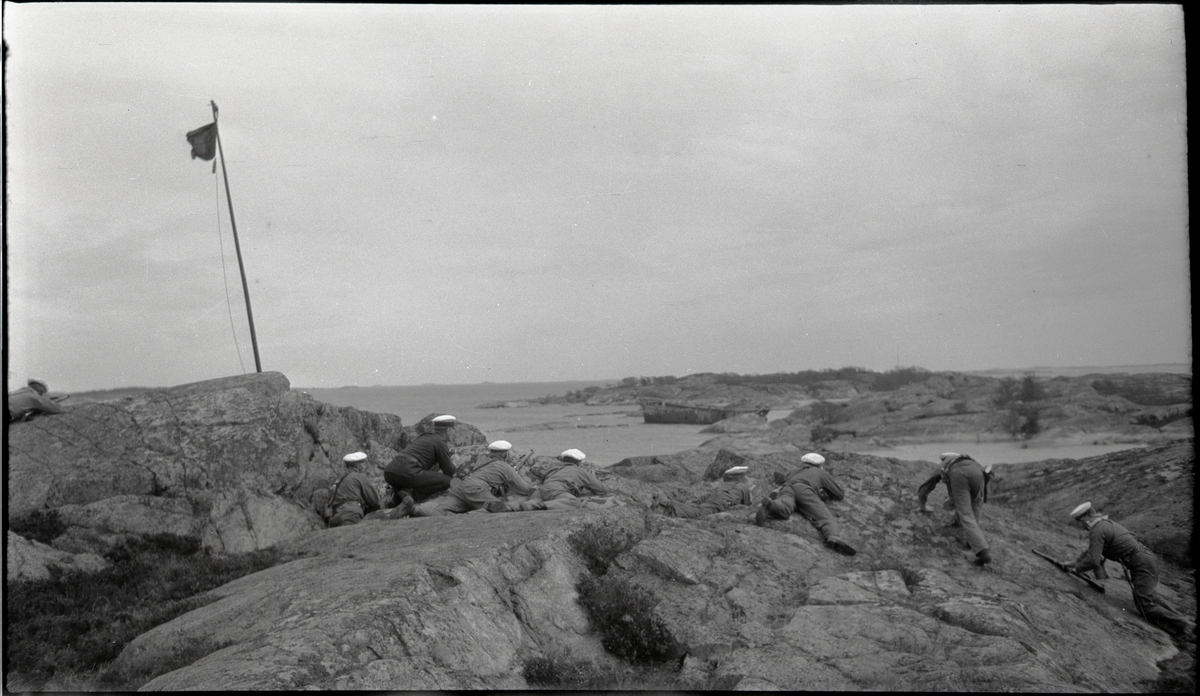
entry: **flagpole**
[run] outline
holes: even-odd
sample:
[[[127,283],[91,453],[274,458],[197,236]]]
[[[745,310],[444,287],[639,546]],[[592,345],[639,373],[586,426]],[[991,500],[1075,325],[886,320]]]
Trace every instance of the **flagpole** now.
[[[230,219],[245,299],[256,369],[258,373],[262,372],[247,282],[237,232],[227,174],[219,132],[219,127],[216,127],[216,140],[221,161],[221,168],[225,183]],[[218,121],[218,108],[214,101],[210,101],[213,110],[214,124]]]

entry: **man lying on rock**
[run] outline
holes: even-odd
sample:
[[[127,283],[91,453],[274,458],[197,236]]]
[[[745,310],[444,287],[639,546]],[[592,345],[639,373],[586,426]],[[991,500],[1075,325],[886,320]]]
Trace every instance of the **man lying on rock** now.
[[[608,488],[600,482],[592,470],[580,465],[587,456],[579,449],[568,449],[560,454],[557,459],[562,464],[552,468],[546,473],[540,486],[524,501],[499,501],[487,504],[488,512],[509,512],[539,510],[571,510],[580,508],[583,504],[579,497],[607,495]]]
[[[745,466],[735,466],[723,472],[721,481],[717,487],[695,502],[680,502],[655,493],[650,508],[652,512],[679,518],[696,518],[726,510],[736,505],[753,505],[753,485],[746,476],[749,469]]]
[[[844,498],[844,491],[828,472],[821,468],[826,459],[818,453],[808,453],[801,458],[801,466],[786,473],[776,472],[775,481],[780,487],[763,500],[755,518],[757,526],[764,526],[769,518],[788,520],[792,512],[798,512],[809,521],[820,533],[826,545],[841,554],[851,556],[856,554],[856,550],[840,537],[839,525],[825,504],[824,500],[839,501]]]
[[[381,497],[363,468],[368,460],[368,455],[361,451],[345,455],[343,459],[346,472],[336,485],[331,504],[334,513],[328,524],[329,528],[353,524],[360,521],[368,514],[378,510],[382,507]]]
[[[403,504],[389,515],[390,519],[410,515],[416,517],[466,513],[479,509],[488,509],[490,503],[503,503],[510,491],[518,495],[530,495],[535,488],[515,470],[508,460],[512,445],[503,439],[488,444],[488,459],[472,470],[468,470],[463,478],[452,478],[447,495],[413,506],[409,497],[405,498]]]

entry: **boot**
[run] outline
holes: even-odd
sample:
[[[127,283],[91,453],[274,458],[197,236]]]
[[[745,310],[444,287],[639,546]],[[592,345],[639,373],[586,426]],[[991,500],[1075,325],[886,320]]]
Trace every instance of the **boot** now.
[[[547,509],[545,503],[541,501],[533,500],[535,501],[529,501],[521,502],[519,505],[521,511],[543,511]]]
[[[415,507],[415,503],[412,497],[405,495],[399,506],[394,509],[393,514],[393,519],[411,516],[412,513]]]
[[[493,501],[486,504],[486,510],[490,513],[500,513],[509,511],[505,502],[499,501]]]
[[[853,556],[856,554],[856,549],[844,541],[837,538],[828,538],[825,543],[826,545],[842,555]]]
[[[978,552],[975,557],[974,564],[980,566],[986,565],[992,563],[992,558],[989,549],[985,548]]]
[[[772,492],[770,496],[763,499],[755,515],[755,524],[760,527],[765,526],[765,524],[770,515],[769,512],[769,507],[770,501],[774,499],[776,493]]]

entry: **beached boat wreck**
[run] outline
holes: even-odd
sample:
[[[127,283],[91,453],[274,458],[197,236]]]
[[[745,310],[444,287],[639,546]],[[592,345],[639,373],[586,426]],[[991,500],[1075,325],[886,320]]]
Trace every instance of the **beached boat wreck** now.
[[[643,399],[639,400],[643,413],[645,423],[672,424],[693,424],[706,425],[715,423],[721,420],[751,413],[756,413],[766,418],[769,408],[754,408],[673,402],[660,399]]]

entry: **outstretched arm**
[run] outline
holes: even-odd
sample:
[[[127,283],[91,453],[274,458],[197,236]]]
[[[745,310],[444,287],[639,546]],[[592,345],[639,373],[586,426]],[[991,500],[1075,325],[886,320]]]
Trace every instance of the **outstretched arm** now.
[[[920,511],[926,513],[930,512],[927,506],[927,496],[934,490],[941,479],[940,471],[920,485],[917,494],[919,507]]]

